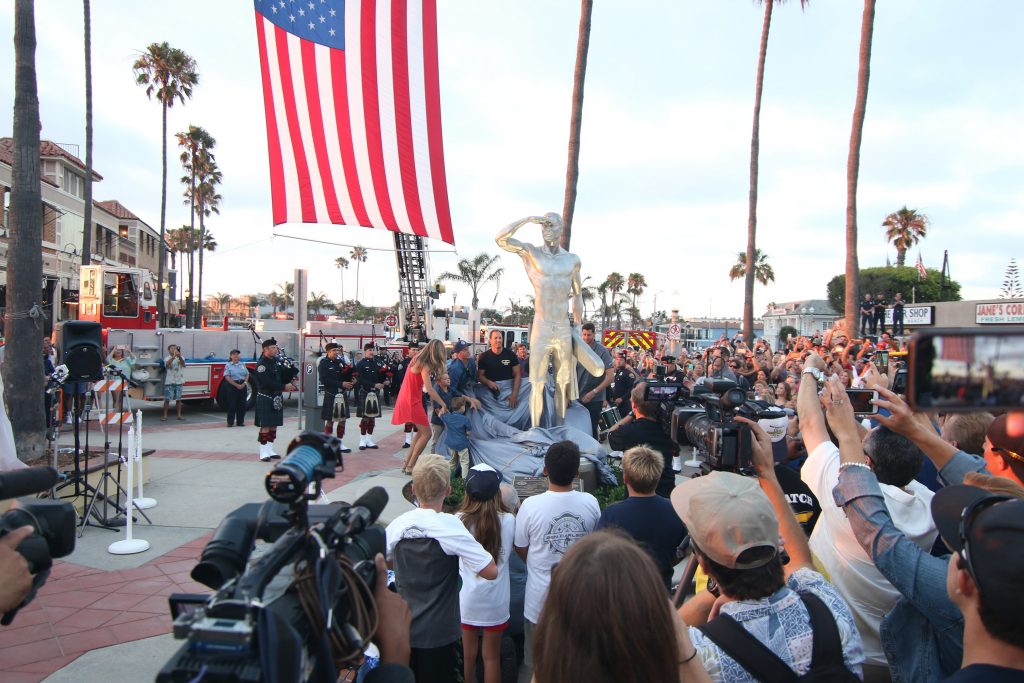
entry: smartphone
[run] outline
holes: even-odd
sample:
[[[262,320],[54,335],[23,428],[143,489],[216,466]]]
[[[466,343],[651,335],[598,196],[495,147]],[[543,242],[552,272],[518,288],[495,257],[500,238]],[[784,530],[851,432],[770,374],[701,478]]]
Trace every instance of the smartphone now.
[[[878,398],[878,392],[874,390],[862,389],[846,389],[848,399],[852,405],[855,415],[860,416],[865,416],[877,414],[879,408],[871,401]]]
[[[908,363],[910,371],[908,397],[911,407],[921,410],[937,410],[943,412],[967,412],[1002,408],[1019,409],[1024,403],[1024,330],[982,328],[977,329],[929,330],[917,333],[910,343]],[[983,306],[1002,316],[1000,322],[1016,322],[1011,316],[1021,313],[1020,304],[978,304],[980,320]]]
[[[874,355],[874,359],[876,367],[880,374],[887,374],[888,370],[889,356],[889,350],[877,350]]]

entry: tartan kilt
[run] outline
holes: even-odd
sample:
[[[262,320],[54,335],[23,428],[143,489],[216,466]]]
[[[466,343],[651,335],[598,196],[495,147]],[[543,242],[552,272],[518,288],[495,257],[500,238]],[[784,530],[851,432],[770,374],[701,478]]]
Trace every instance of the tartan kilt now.
[[[275,427],[282,426],[284,421],[284,413],[283,409],[275,409],[273,405],[273,398],[262,394],[257,394],[255,406],[254,420],[256,425],[260,427]]]
[[[342,419],[346,419],[350,417],[350,410],[344,393],[340,392],[337,394],[325,393],[323,399],[323,404],[321,408],[320,418],[325,421],[335,421],[334,410],[335,404],[337,404],[342,415]]]

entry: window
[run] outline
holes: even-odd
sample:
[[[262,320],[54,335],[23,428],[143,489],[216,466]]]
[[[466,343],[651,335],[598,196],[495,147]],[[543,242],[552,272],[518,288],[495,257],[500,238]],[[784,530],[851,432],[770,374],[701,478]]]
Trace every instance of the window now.
[[[58,212],[56,216],[55,223],[55,242],[57,245],[59,247],[63,245],[62,223],[62,219],[63,213]]]
[[[73,171],[65,167],[63,177],[63,189],[67,193],[80,198],[84,198],[84,178]]]
[[[104,316],[125,317],[138,317],[138,282],[132,274],[120,272],[109,272],[104,274],[104,283],[103,312]]]

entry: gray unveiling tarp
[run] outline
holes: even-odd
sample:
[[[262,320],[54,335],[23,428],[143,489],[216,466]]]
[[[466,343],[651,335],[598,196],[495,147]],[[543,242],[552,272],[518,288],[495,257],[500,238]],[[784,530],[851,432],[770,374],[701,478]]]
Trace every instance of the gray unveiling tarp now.
[[[528,379],[522,378],[517,407],[510,409],[508,400],[512,392],[513,380],[498,381],[500,392],[496,398],[485,386],[476,385],[474,395],[482,404],[482,410],[467,410],[471,425],[470,454],[474,464],[485,463],[495,468],[508,483],[517,474],[535,476],[543,475],[544,456],[549,445],[562,440],[569,440],[577,444],[582,456],[594,464],[601,483],[613,486],[618,483],[606,460],[607,452],[604,446],[591,436],[591,425],[588,411],[576,401],[569,405],[563,425],[553,426],[553,383],[549,381],[545,393],[545,411],[541,427],[532,429],[529,404],[531,385]]]

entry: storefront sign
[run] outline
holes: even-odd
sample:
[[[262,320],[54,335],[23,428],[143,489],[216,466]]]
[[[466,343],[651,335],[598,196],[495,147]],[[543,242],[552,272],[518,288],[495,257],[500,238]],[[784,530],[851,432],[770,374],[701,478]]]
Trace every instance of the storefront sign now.
[[[976,324],[1015,324],[1024,323],[1024,302],[994,302],[976,304]]]
[[[904,325],[908,327],[934,325],[934,306],[912,306],[908,305],[904,307]],[[890,308],[886,310],[886,326],[890,328],[893,324],[893,310]]]

